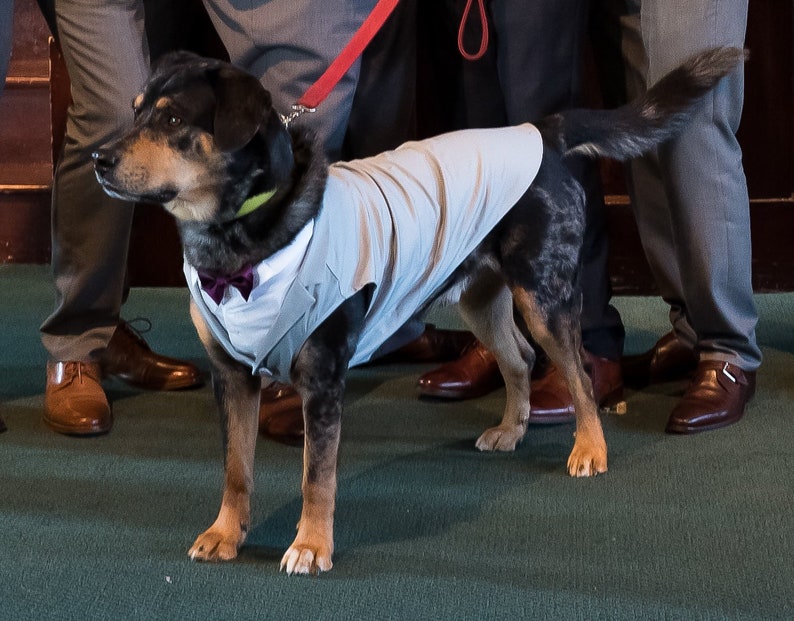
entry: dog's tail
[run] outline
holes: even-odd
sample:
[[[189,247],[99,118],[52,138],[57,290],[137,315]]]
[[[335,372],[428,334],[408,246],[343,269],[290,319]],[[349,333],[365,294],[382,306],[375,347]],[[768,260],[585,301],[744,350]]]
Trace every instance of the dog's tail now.
[[[565,155],[580,154],[623,160],[641,155],[656,146],[675,136],[691,117],[696,103],[724,77],[746,59],[747,53],[741,48],[721,47],[711,49],[696,55],[666,75],[637,100],[613,110],[571,110],[547,117],[537,124],[544,138]]]

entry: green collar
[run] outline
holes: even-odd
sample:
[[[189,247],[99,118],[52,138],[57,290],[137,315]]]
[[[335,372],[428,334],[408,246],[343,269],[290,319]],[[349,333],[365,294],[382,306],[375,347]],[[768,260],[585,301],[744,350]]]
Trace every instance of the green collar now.
[[[234,216],[237,218],[247,215],[264,205],[274,196],[278,188],[276,187],[271,190],[252,196],[245,200],[238,211]]]

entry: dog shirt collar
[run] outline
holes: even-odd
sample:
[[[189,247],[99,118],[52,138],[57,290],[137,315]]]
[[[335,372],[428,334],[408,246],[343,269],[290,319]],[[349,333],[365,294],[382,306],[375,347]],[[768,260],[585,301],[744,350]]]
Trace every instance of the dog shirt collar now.
[[[245,200],[235,215],[235,218],[242,217],[251,213],[266,204],[274,196],[278,189],[278,187],[276,187],[271,190],[252,196]]]

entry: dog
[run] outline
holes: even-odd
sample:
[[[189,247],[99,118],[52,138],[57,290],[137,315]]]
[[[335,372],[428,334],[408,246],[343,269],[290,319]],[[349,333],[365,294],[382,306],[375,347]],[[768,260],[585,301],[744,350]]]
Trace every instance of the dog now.
[[[658,82],[639,100],[611,111],[573,110],[549,116],[532,125],[490,130],[467,130],[412,143],[373,158],[329,165],[309,132],[282,123],[268,93],[254,77],[226,63],[179,51],[161,58],[134,104],[135,120],[131,130],[93,154],[97,179],[108,194],[128,200],[159,203],[176,218],[184,251],[186,274],[191,291],[191,317],[210,358],[214,391],[224,430],[225,469],[224,490],[218,517],[188,551],[194,561],[234,559],[248,532],[261,376],[290,379],[303,400],[305,432],[302,510],[295,538],[279,565],[289,574],[317,573],[332,568],[336,472],[345,377],[348,366],[368,361],[405,319],[421,315],[433,302],[457,303],[468,326],[495,356],[506,384],[506,407],[501,422],[483,433],[476,443],[478,450],[512,451],[528,429],[530,373],[536,358],[533,342],[563,371],[575,405],[577,431],[567,467],[570,476],[592,476],[607,471],[607,448],[591,386],[583,368],[580,350],[580,297],[578,278],[584,222],[584,191],[566,166],[577,155],[625,160],[646,152],[683,131],[698,101],[746,58],[742,49],[718,48],[699,54]]]

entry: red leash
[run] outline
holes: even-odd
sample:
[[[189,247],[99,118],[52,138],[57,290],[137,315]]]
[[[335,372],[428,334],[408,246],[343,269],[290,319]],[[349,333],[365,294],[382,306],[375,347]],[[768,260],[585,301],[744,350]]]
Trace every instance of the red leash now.
[[[466,60],[473,61],[479,60],[484,54],[487,49],[489,41],[488,24],[484,0],[478,0],[478,6],[482,31],[479,51],[473,54],[466,51],[463,40],[465,27],[468,20],[473,0],[468,0],[462,16],[458,34],[458,48],[461,54]]]
[[[292,106],[293,112],[282,120],[287,124],[305,112],[313,112],[316,108],[328,95],[349,69],[353,63],[363,52],[366,47],[377,33],[398,4],[399,0],[378,0],[377,4],[350,40],[337,57],[328,67],[318,80],[301,96],[297,103]]]

